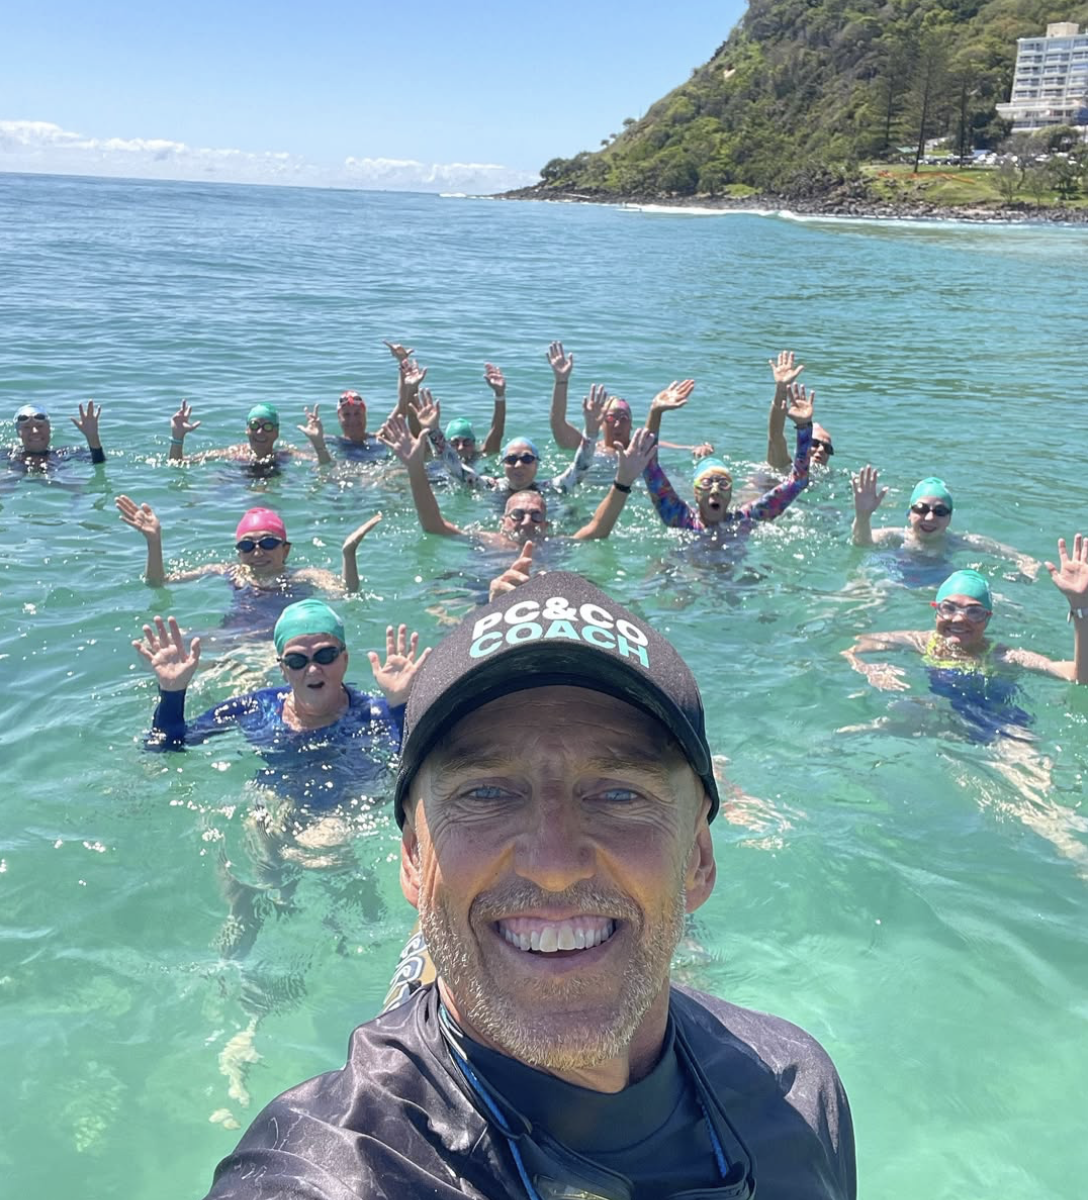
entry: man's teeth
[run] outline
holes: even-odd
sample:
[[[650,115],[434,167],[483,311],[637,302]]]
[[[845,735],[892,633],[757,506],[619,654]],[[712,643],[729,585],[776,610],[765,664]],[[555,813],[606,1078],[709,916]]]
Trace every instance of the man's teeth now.
[[[505,939],[520,950],[547,953],[562,951],[590,949],[609,939],[615,931],[616,926],[614,920],[598,918],[587,918],[553,922],[517,918],[499,923],[499,931]]]

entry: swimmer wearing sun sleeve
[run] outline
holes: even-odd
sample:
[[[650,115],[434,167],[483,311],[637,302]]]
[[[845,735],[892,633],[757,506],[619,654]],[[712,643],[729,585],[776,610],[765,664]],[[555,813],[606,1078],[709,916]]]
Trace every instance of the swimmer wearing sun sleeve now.
[[[694,487],[697,509],[693,510],[676,492],[655,456],[643,473],[654,506],[663,522],[670,527],[731,535],[749,532],[756,523],[775,519],[792,503],[808,483],[813,409],[812,400],[803,387],[793,387],[788,414],[797,427],[797,448],[792,468],[786,479],[754,502],[731,511],[728,506],[732,495],[732,476],[722,460],[711,457],[703,458],[698,464],[694,478]],[[679,390],[692,381],[671,385]]]
[[[12,467],[22,467],[27,470],[44,470],[60,461],[70,459],[82,453],[69,448],[55,449],[51,447],[51,420],[45,409],[41,405],[27,404],[18,408],[14,420],[19,443],[11,448],[9,459]],[[99,434],[99,420],[102,407],[91,400],[85,405],[79,404],[79,416],[70,418],[73,424],[84,435],[92,464],[99,465],[106,461]]]

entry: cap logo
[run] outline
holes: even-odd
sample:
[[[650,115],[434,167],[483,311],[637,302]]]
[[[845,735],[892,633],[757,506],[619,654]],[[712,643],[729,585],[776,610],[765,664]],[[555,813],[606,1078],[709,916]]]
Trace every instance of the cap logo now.
[[[649,669],[648,636],[644,630],[624,618],[616,619],[604,607],[588,602],[575,609],[562,595],[545,598],[543,604],[534,600],[519,601],[503,611],[488,613],[475,623],[469,654],[472,659],[484,658],[504,644],[511,645],[529,641],[559,639],[585,642],[598,648],[617,651],[622,657],[636,658],[644,668]]]

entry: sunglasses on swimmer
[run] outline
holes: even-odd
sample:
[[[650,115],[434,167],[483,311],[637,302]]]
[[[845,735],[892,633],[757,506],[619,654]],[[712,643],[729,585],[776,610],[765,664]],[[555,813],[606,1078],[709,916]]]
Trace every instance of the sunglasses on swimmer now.
[[[504,464],[508,466],[523,465],[528,465],[538,460],[536,456],[529,452],[518,453],[505,456],[503,460]]]
[[[343,652],[343,648],[335,645],[327,645],[317,649],[312,656],[299,652],[292,652],[282,655],[278,661],[291,670],[300,670],[309,665],[311,661],[322,666],[332,664]]]
[[[834,453],[833,445],[830,440],[817,438],[811,438],[811,447],[822,447],[830,458]]]
[[[980,604],[970,604],[962,606],[946,599],[941,601],[931,601],[931,606],[944,618],[951,619],[959,615],[965,617],[969,622],[976,623],[991,615],[991,611]]]
[[[910,506],[912,512],[917,515],[925,517],[931,513],[934,517],[942,518],[950,516],[952,511],[950,508],[942,504],[930,505],[923,503],[915,503]]]
[[[243,538],[236,543],[236,549],[243,553],[251,553],[258,547],[265,551],[271,551],[284,544],[284,540],[273,536],[267,536],[256,540],[249,538]]]
[[[513,508],[504,515],[518,525],[523,521],[526,515],[529,515],[532,523],[537,524],[543,523],[546,519],[546,511],[539,509],[528,510],[521,508]]]

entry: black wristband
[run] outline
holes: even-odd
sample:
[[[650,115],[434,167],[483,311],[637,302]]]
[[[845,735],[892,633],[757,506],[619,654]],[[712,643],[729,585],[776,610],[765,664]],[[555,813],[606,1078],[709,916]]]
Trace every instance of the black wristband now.
[[[90,448],[91,458],[92,463],[99,464],[106,462],[106,457],[101,446]]]
[[[631,486],[622,484],[615,480],[612,481],[612,487],[624,494],[630,494],[631,490]]]

